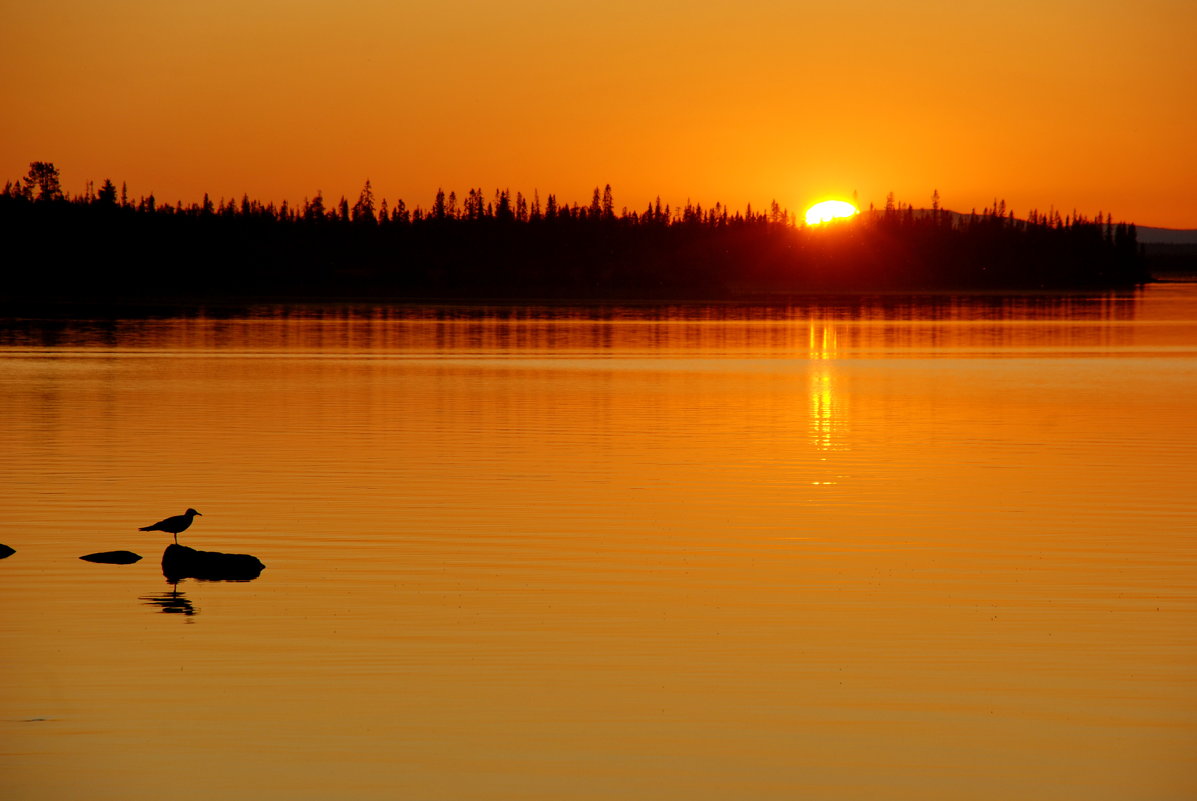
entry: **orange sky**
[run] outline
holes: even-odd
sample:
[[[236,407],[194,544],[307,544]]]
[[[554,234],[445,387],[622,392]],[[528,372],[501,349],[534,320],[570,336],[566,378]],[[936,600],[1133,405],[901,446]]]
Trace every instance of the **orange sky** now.
[[[612,183],[617,204],[641,208],[658,193],[665,202],[762,206],[774,198],[795,211],[834,194],[881,205],[891,189],[900,200],[927,206],[936,187],[947,207],[964,211],[1004,198],[1017,213],[1051,206],[1166,227],[1197,227],[1197,4],[1189,0],[914,0],[852,3],[706,0],[584,3],[542,0],[440,4],[366,0],[206,0],[202,3],[62,0],[54,3],[0,2],[0,180],[20,178],[31,160],[55,161],[69,193],[81,191],[86,180],[126,180],[133,195],[155,193],[160,202],[197,201],[203,194],[299,201],[317,191],[353,199],[368,176],[379,196],[429,206],[436,189],[505,188],[587,203],[593,186]]]

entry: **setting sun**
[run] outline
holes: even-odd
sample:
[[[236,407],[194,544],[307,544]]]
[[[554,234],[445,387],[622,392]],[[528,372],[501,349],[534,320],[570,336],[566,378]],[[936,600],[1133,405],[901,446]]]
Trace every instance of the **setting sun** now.
[[[850,202],[839,200],[829,200],[816,203],[805,212],[805,221],[807,225],[816,225],[840,218],[849,218],[858,214],[859,210]]]

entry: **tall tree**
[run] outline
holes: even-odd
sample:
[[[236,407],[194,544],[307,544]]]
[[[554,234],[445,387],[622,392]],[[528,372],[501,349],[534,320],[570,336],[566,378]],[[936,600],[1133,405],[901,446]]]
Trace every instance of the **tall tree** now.
[[[59,171],[52,162],[35,161],[30,163],[28,174],[24,179],[27,192],[36,187],[38,201],[49,201],[62,199],[63,195],[61,188]]]
[[[375,201],[372,189],[371,182],[367,179],[352,210],[352,217],[353,221],[368,224],[378,222],[375,213]]]
[[[496,190],[495,209],[495,217],[502,221],[510,221],[514,219],[511,207],[509,190]]]
[[[303,220],[310,222],[318,222],[323,221],[326,217],[326,213],[322,191],[318,190],[315,196],[308,202],[305,198],[305,203],[302,212]]]
[[[107,207],[115,207],[117,198],[117,191],[115,186],[110,179],[106,179],[97,193],[96,200],[99,205]]]

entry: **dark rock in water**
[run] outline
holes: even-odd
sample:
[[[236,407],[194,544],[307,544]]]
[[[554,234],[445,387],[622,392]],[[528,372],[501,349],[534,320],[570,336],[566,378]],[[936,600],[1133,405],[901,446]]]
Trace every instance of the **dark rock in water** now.
[[[14,549],[6,545],[0,544],[0,559],[6,558],[16,552]]]
[[[130,551],[120,550],[118,551],[102,552],[81,556],[80,559],[90,562],[112,564],[131,564],[138,561],[143,557]]]
[[[168,580],[175,581],[186,578],[216,581],[247,581],[257,578],[265,566],[262,562],[252,555],[201,551],[177,544],[171,544],[165,549],[162,559],[163,574]]]

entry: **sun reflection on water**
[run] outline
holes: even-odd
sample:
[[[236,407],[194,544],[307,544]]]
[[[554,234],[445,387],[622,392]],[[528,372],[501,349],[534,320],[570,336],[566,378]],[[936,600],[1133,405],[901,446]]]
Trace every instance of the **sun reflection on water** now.
[[[844,450],[842,437],[845,427],[841,400],[835,388],[833,364],[838,352],[838,336],[835,326],[813,321],[809,326],[808,357],[811,361],[809,377],[809,416],[810,436],[813,446],[820,451],[827,452]]]

